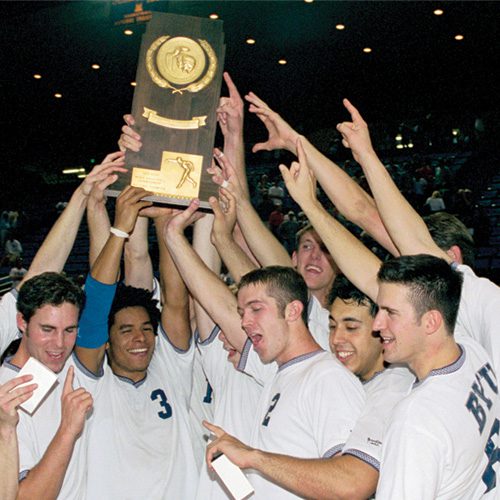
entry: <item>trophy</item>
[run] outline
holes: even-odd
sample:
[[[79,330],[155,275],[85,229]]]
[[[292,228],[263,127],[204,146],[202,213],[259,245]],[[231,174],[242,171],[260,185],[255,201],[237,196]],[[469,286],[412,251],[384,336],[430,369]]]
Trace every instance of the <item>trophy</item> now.
[[[129,184],[151,191],[153,195],[145,199],[164,204],[187,206],[193,198],[200,198],[200,207],[209,208],[208,197],[217,194],[217,188],[206,171],[211,164],[216,127],[216,111],[220,95],[225,49],[222,22],[200,18],[160,13],[153,13],[142,40],[132,110],[136,124],[134,128],[141,136],[142,147],[140,152],[126,151],[125,162],[128,172],[120,174],[118,179],[107,191],[107,195],[116,196]]]

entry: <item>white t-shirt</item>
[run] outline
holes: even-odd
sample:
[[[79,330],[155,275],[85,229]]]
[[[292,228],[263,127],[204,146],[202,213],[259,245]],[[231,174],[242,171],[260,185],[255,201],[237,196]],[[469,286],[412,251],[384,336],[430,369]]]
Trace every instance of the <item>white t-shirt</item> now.
[[[366,394],[366,405],[351,434],[343,450],[343,454],[353,455],[379,470],[385,429],[396,404],[409,394],[416,377],[408,368],[400,366],[391,366],[375,375],[363,384]]]
[[[194,347],[185,352],[177,349],[171,344],[162,328],[160,327],[153,356],[144,380],[135,383],[126,378],[114,375],[108,365],[104,365],[103,387],[94,405],[94,421],[89,443],[88,500],[143,499],[185,499],[194,498],[198,480],[198,473],[190,437],[191,433],[188,410]]]
[[[492,360],[496,372],[500,374],[500,337],[499,330],[500,308],[500,288],[488,279],[477,277],[469,266],[461,265],[455,265],[454,267],[462,273],[464,278],[460,304],[455,332],[455,337],[459,340],[465,334],[480,343],[485,349]]]
[[[469,500],[481,498],[489,486],[493,490],[498,469],[499,407],[497,379],[484,348],[471,340],[461,344],[462,353],[458,360],[446,367],[433,371],[422,381],[414,385],[412,392],[397,405],[391,417],[384,441],[380,475],[376,499],[431,500]]]
[[[253,425],[255,412],[259,402],[263,387],[250,376],[235,369],[227,359],[227,352],[223,348],[222,342],[217,339],[219,328],[215,327],[209,338],[198,344],[200,350],[203,367],[213,389],[215,398],[213,423],[221,427],[227,432],[245,443],[250,441]],[[201,470],[197,499],[202,500],[226,500],[230,498],[212,474],[205,463]]]
[[[24,478],[34,466],[38,464],[51,442],[59,427],[61,418],[61,397],[67,373],[70,366],[75,366],[73,388],[84,387],[95,396],[98,392],[102,380],[89,372],[78,362],[74,355],[67,360],[63,369],[58,375],[56,386],[32,416],[21,410],[19,412],[19,423],[17,429],[20,459],[20,480]],[[74,500],[86,498],[87,458],[87,447],[93,421],[93,414],[89,414],[82,433],[76,441],[58,498],[62,500]],[[18,375],[19,368],[12,365],[8,358],[0,368],[0,385]]]
[[[329,311],[323,307],[319,301],[315,296],[311,295],[308,305],[308,327],[314,339],[324,351],[330,351],[329,340]]]
[[[12,342],[21,336],[17,326],[16,318],[17,312],[16,306],[17,300],[17,290],[11,290],[2,297],[0,301],[0,356],[2,355]]]
[[[320,350],[295,358],[280,366],[275,376],[265,386],[255,416],[251,446],[266,451],[284,454],[300,458],[329,458],[341,452],[357,419],[361,413],[365,400],[365,395],[359,380],[341,364],[331,353]],[[250,471],[248,476],[255,489],[255,498],[276,499],[298,497],[268,480],[255,471]]]

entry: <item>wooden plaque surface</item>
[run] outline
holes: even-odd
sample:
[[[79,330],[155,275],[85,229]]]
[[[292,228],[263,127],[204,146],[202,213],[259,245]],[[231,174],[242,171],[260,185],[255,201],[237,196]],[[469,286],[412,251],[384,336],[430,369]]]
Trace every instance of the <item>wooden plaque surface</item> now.
[[[142,187],[155,193],[150,199],[160,203],[186,206],[194,198],[199,197],[201,207],[209,208],[208,197],[217,194],[217,188],[205,170],[211,165],[216,128],[216,114],[221,88],[225,50],[222,21],[154,12],[142,40],[132,110],[136,124],[134,128],[142,137],[142,147],[139,153],[127,151],[125,161],[129,171],[125,174],[120,174],[119,178],[106,192],[115,197],[129,184]]]

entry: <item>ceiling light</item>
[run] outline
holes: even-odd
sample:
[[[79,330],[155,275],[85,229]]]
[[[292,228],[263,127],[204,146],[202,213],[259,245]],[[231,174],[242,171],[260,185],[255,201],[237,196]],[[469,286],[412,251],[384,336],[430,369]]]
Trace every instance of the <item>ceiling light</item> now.
[[[84,178],[88,175],[86,174],[81,174],[76,177],[82,179]]]
[[[397,150],[398,149],[402,149],[404,148],[403,144],[400,143],[396,145]]]
[[[454,136],[458,136],[460,131],[458,130],[460,129],[452,129],[452,135]]]
[[[437,16],[439,16],[443,14],[445,12],[441,9],[436,9],[432,12]]]
[[[247,38],[246,43],[250,45],[252,45],[256,43],[255,39],[251,38]]]
[[[129,36],[133,34],[133,31],[129,29],[125,29],[123,33],[128,36]]]
[[[372,49],[368,47],[364,47],[366,48],[363,48],[363,52],[366,53],[371,53],[372,51]]]
[[[62,94],[60,93],[56,93],[55,92],[54,97],[58,98],[62,98]]]
[[[307,3],[313,3],[314,0],[304,0],[306,4]]]
[[[64,174],[80,174],[85,173],[85,168],[79,167],[75,168],[71,168],[65,169],[61,172]]]
[[[397,134],[397,136],[395,138],[396,141],[400,141],[402,140],[402,136],[401,134]]]
[[[219,15],[215,13],[213,13],[209,15],[210,20],[211,19],[214,19],[215,20],[219,18]]]
[[[98,64],[92,64],[92,69],[96,69],[94,70],[100,69],[100,65]]]
[[[413,148],[414,146],[412,142],[408,143],[408,148]]]
[[[335,26],[337,30],[343,30],[345,29],[345,25],[343,24],[338,24]]]
[[[454,36],[455,40],[460,41],[464,39],[464,36],[460,34],[458,34]]]
[[[40,79],[43,77],[39,74],[34,74],[33,77],[35,79]]]
[[[287,60],[283,58],[281,59],[279,59],[278,62],[280,65],[285,65],[287,64]]]
[[[134,87],[138,85],[137,84],[135,81],[132,81],[130,85]]]

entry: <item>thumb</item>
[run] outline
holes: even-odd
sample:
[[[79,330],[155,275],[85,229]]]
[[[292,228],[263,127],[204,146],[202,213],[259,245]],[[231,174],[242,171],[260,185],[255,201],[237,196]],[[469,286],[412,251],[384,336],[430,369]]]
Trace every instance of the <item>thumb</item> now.
[[[211,196],[208,200],[214,214],[215,218],[220,218],[222,215],[222,213],[219,202],[216,197]]]
[[[292,178],[292,175],[290,171],[284,164],[280,164],[279,167],[282,177],[286,185],[288,186]]]
[[[74,367],[70,366],[64,383],[63,392],[63,397],[72,392],[73,390],[74,371]]]

